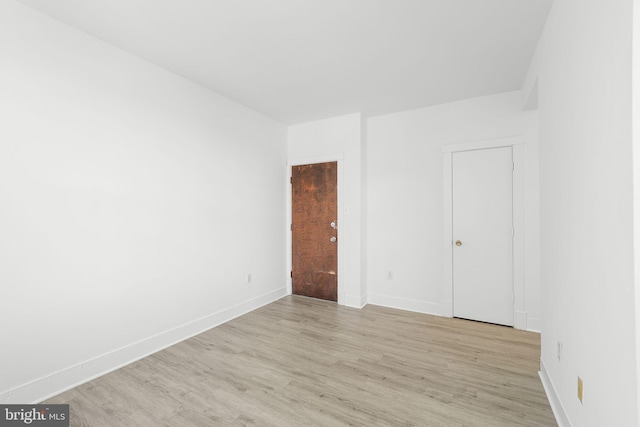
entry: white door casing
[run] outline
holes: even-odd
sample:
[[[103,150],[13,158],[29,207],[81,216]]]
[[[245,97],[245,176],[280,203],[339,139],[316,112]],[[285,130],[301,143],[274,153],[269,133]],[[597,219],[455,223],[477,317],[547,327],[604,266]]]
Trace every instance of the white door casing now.
[[[442,244],[444,256],[443,265],[443,290],[441,304],[443,316],[453,317],[453,241],[453,157],[455,153],[492,148],[507,147],[512,147],[514,168],[513,175],[513,225],[514,229],[513,244],[513,263],[514,323],[516,329],[527,329],[527,313],[525,303],[525,257],[524,234],[525,214],[524,205],[525,138],[520,135],[488,140],[480,140],[444,145],[442,149],[443,155],[443,182],[444,198],[443,215],[444,230]]]
[[[343,153],[336,153],[336,154],[312,156],[300,157],[292,158],[287,160],[287,167],[288,171],[285,184],[286,192],[286,225],[285,232],[287,236],[286,259],[287,295],[292,295],[292,279],[289,272],[292,271],[292,232],[290,226],[292,222],[292,204],[291,185],[290,181],[291,177],[291,168],[298,165],[332,162],[338,162],[338,215],[337,222],[341,228],[342,236],[348,236],[348,223],[345,219],[344,215],[345,211],[344,207],[344,192],[343,185],[346,167]],[[358,306],[357,301],[350,304],[346,294],[346,290],[347,286],[344,282],[345,273],[344,268],[346,264],[344,245],[348,237],[344,237],[337,240],[338,248],[338,304],[343,305]]]

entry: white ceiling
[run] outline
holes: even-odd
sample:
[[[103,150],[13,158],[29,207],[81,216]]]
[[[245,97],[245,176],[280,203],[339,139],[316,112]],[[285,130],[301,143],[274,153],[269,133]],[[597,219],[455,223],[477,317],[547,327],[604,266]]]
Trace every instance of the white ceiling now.
[[[292,124],[355,112],[371,115],[389,113],[479,96],[520,89],[552,0],[54,0],[20,0],[28,5],[129,52],[185,77],[286,124]]]

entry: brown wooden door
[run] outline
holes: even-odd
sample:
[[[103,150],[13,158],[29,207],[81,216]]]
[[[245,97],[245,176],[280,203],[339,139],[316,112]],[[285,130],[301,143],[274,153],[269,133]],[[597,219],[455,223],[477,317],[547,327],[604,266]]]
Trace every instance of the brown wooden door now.
[[[306,296],[333,301],[337,300],[337,162],[296,166],[292,168],[292,289],[293,294]]]

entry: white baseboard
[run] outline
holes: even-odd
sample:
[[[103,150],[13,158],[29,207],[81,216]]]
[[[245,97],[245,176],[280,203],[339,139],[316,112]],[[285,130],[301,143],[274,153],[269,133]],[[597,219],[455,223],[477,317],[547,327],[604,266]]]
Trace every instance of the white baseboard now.
[[[368,296],[365,292],[362,296],[361,294],[361,308],[367,305],[368,303]]]
[[[573,427],[569,419],[550,378],[543,360],[541,359],[539,376],[553,412],[559,427]]]
[[[515,311],[514,314],[514,328],[517,329],[522,330],[526,330],[528,325],[527,324],[527,312],[525,311]]]
[[[0,404],[35,404],[148,356],[182,341],[281,298],[286,295],[286,287],[283,287],[180,326],[139,341],[45,376],[13,389],[0,393]]]
[[[438,303],[403,298],[383,295],[369,294],[368,297],[368,304],[377,305],[393,308],[434,315],[443,316],[442,305]]]
[[[536,332],[540,333],[541,331],[541,320],[540,318],[528,317],[527,320],[527,330],[532,332]]]
[[[361,296],[359,296],[347,295],[349,294],[345,295],[345,300],[344,305],[349,307],[358,308],[360,309],[366,305],[366,304],[365,300],[364,302]]]

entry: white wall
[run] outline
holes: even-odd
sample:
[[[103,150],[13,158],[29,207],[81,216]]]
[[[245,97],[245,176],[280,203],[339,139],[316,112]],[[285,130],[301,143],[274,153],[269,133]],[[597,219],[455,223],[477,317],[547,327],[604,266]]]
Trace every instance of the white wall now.
[[[635,301],[636,312],[640,304],[640,257],[636,255],[640,253],[640,0],[634,0],[633,7],[633,21],[632,84],[633,88],[632,101],[632,113],[633,121],[632,125],[633,147],[633,186],[634,190],[633,194],[634,202],[633,206],[634,218],[634,279]],[[636,371],[637,381],[636,385],[637,395],[637,405],[640,409],[640,313],[636,313]],[[640,425],[640,412],[639,415],[638,425]]]
[[[134,359],[285,294],[285,191],[286,127],[248,109],[9,0],[0,3],[0,276],[0,402],[31,402]],[[252,273],[253,282],[245,283],[246,273]]]
[[[577,426],[638,426],[633,254],[633,185],[631,122],[631,76],[632,0],[555,0],[538,48],[538,96],[540,121],[542,322],[542,375],[561,423]],[[584,402],[577,399],[577,377],[584,379]],[[557,358],[557,341],[564,343],[561,358]]]
[[[368,300],[372,303],[436,314],[443,314],[443,234],[443,145],[521,135],[525,138],[525,273],[525,302],[528,329],[538,329],[540,324],[538,191],[537,150],[537,111],[522,112],[522,96],[518,91],[388,115],[368,118],[367,168],[368,216],[367,248],[368,264]],[[390,270],[392,279],[386,278]]]
[[[338,160],[339,213],[338,224],[339,228],[338,267],[338,293],[339,303],[359,308],[366,303],[361,267],[362,261],[362,152],[362,119],[360,114],[350,114],[329,119],[316,121],[288,127],[288,165],[313,163]],[[291,260],[289,231],[288,257],[290,270]],[[287,208],[289,219],[291,208],[289,200]]]

